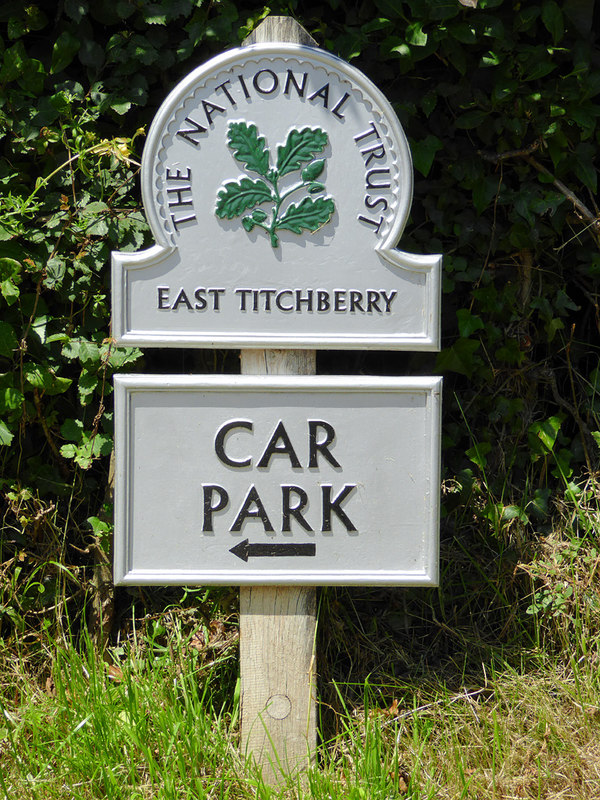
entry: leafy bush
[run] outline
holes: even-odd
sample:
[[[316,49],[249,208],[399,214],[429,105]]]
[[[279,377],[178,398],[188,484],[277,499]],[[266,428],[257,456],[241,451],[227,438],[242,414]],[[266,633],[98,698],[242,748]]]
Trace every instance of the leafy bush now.
[[[578,501],[582,479],[598,468],[600,368],[598,364],[600,232],[596,202],[600,68],[590,36],[592,4],[511,1],[335,0],[306,4],[293,1],[271,5],[270,12],[296,15],[321,45],[351,61],[373,78],[394,104],[410,140],[416,172],[414,209],[402,245],[407,250],[444,253],[443,349],[434,368],[446,375],[444,442],[445,586],[434,607],[445,624],[466,625],[476,609],[486,609],[489,640],[514,634],[505,614],[519,601],[522,587],[507,579],[517,554],[549,529],[556,500]],[[0,222],[0,437],[4,509],[0,548],[0,622],[3,634],[36,637],[41,625],[63,620],[66,606],[76,618],[87,595],[110,618],[110,593],[100,575],[110,544],[110,494],[106,494],[112,438],[111,376],[119,370],[236,369],[232,353],[146,353],[114,346],[110,333],[108,264],[111,250],[138,250],[150,244],[137,184],[140,143],[146,126],[169,89],[196,64],[243,39],[269,11],[247,2],[184,0],[67,0],[59,5],[48,2],[3,3],[0,57],[1,205]],[[430,372],[434,366],[428,355],[321,353],[323,371]],[[470,555],[458,576],[451,563],[459,545]],[[497,580],[480,579],[487,558],[498,566]]]

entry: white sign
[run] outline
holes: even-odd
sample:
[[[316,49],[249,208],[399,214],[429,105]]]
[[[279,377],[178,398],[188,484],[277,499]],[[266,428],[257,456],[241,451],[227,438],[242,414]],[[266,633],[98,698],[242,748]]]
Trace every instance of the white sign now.
[[[409,215],[412,198],[412,167],[409,149],[399,121],[385,97],[360,71],[322,50],[290,44],[262,44],[228,51],[191,72],[168,96],[151,126],[142,161],[142,189],[145,211],[157,245],[142,253],[113,253],[113,331],[118,343],[134,345],[277,348],[388,348],[412,350],[439,350],[440,255],[413,255],[395,249]]]
[[[116,467],[115,582],[123,584],[303,584],[436,585],[437,579],[441,378],[190,376],[115,376]]]

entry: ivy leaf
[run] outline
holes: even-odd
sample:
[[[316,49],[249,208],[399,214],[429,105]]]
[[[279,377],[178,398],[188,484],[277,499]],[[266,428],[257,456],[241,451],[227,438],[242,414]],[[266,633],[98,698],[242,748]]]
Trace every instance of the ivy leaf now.
[[[78,38],[68,30],[64,30],[59,36],[55,42],[53,47],[50,73],[55,74],[62,71],[71,63],[79,49],[81,44]]]
[[[542,20],[545,26],[552,36],[555,45],[563,38],[564,32],[564,27],[563,14],[559,5],[554,0],[550,0],[544,4],[542,11]]]
[[[415,167],[424,177],[428,176],[430,170],[437,152],[443,149],[443,142],[436,136],[429,134],[425,139],[411,143],[411,150]]]
[[[293,129],[288,135],[285,145],[278,147],[277,156],[277,169],[281,177],[300,168],[304,162],[308,162],[324,149],[328,142],[328,136],[324,131],[318,128],[314,129],[308,127],[301,130]]]
[[[18,346],[18,340],[14,328],[8,323],[4,321],[0,321],[0,356],[11,358],[14,350],[16,350]]]
[[[277,227],[280,229],[287,229],[298,234],[304,229],[313,232],[317,230],[329,221],[335,209],[334,201],[330,198],[304,198],[298,206],[291,204],[284,215],[279,221]]]
[[[16,410],[21,408],[25,398],[21,391],[14,386],[14,380],[15,376],[11,373],[0,374],[0,413],[4,414],[7,412]],[[17,375],[17,382],[20,376]]]
[[[542,455],[546,455],[552,452],[554,448],[558,434],[564,420],[563,415],[555,415],[545,420],[534,423],[528,427],[528,441],[532,461]]]
[[[13,46],[6,49],[3,56],[2,66],[0,72],[0,81],[3,83],[14,80],[24,73],[28,62],[28,58],[22,41],[18,41]]]
[[[66,15],[71,18],[74,22],[79,23],[84,16],[88,13],[88,3],[81,0],[66,0],[64,6]]]
[[[13,303],[18,299],[20,292],[17,284],[20,280],[21,263],[11,258],[5,257],[0,259],[0,292],[10,307]]]
[[[487,456],[490,452],[492,448],[491,443],[483,441],[475,444],[465,452],[465,455],[482,470],[485,470],[487,465]]]
[[[55,289],[61,286],[61,285],[66,273],[66,265],[63,259],[56,257],[49,258],[46,264],[46,274],[43,282],[45,287],[51,289]]]
[[[471,109],[455,119],[455,127],[462,129],[472,129],[482,124],[487,118],[487,114],[483,111],[479,109]]]
[[[81,440],[83,429],[83,424],[81,420],[71,418],[67,418],[61,426],[60,430],[63,437],[68,440],[77,442]]]
[[[221,218],[231,219],[241,214],[248,209],[267,201],[273,200],[270,188],[261,180],[254,181],[245,177],[237,181],[229,181],[222,187],[217,196],[216,215]]]
[[[248,125],[244,122],[230,123],[228,134],[228,145],[234,151],[233,156],[249,170],[257,173],[265,177],[269,169],[269,153],[265,146],[265,139],[258,136],[257,127],[253,124]]]
[[[0,420],[0,446],[9,446],[14,438],[14,434],[13,434],[2,420]]]
[[[485,329],[485,325],[479,316],[473,315],[469,309],[458,309],[456,313],[458,321],[459,332],[461,337],[468,338],[470,335],[478,330]]]
[[[476,360],[475,351],[480,347],[480,342],[472,339],[459,338],[454,345],[447,349],[442,350],[437,357],[435,370],[442,372],[450,371],[465,375],[470,379],[476,366]]]

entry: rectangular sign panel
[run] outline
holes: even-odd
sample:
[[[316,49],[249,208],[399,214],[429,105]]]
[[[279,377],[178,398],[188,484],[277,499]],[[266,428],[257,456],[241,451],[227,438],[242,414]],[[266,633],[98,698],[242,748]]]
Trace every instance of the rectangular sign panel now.
[[[436,585],[438,573],[440,410],[441,378],[422,378],[223,376],[122,376],[115,376],[115,413],[117,452],[115,552],[115,583],[126,584],[297,584]]]

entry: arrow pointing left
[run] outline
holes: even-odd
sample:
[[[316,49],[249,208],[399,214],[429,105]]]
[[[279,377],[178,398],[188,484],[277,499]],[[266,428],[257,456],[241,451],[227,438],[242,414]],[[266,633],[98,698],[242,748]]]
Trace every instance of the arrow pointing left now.
[[[251,557],[284,557],[288,556],[295,557],[300,556],[311,557],[316,555],[316,544],[312,543],[301,543],[297,544],[289,543],[275,544],[277,543],[255,544],[250,544],[247,538],[229,550],[229,551],[245,562]]]

